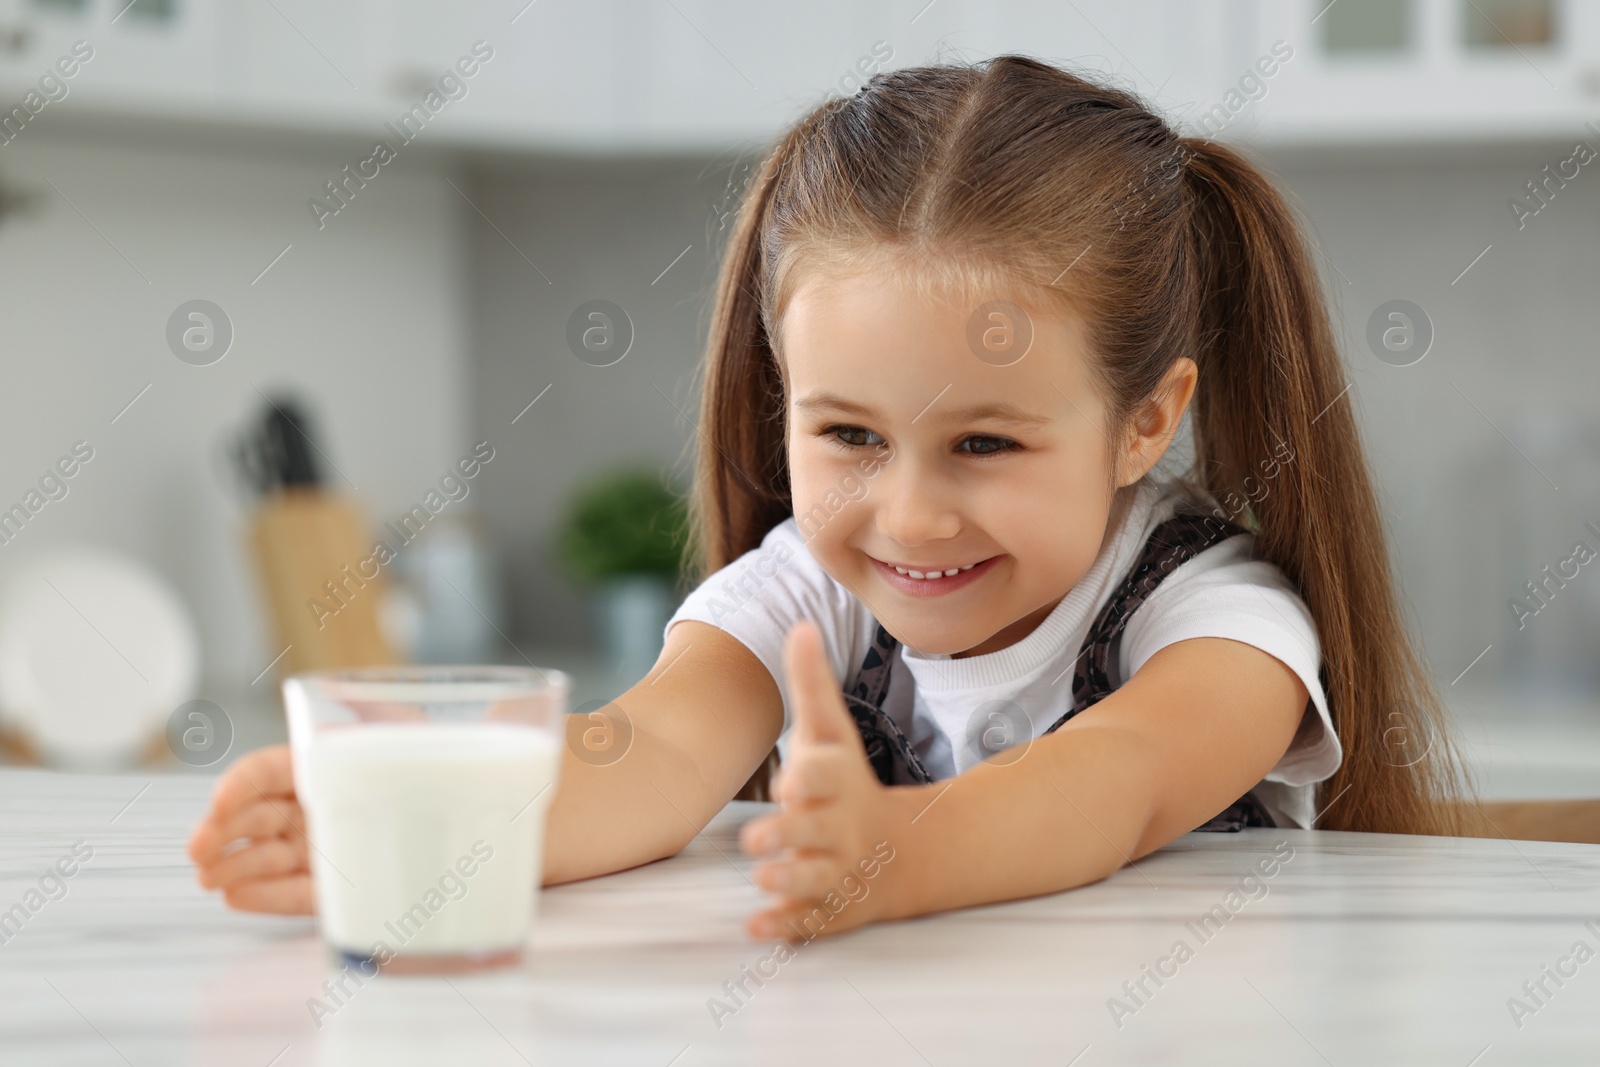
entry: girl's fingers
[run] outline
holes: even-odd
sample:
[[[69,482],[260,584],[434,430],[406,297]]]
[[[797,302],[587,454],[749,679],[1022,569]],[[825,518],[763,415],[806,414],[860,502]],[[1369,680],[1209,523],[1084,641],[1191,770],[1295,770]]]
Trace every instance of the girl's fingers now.
[[[279,877],[308,870],[308,855],[304,839],[297,836],[293,838],[277,837],[258,842],[223,857],[198,869],[197,876],[202,888],[225,888],[247,881]]]
[[[311,876],[307,873],[296,873],[281,877],[243,882],[224,890],[224,900],[227,905],[238,910],[289,915],[309,915],[315,913],[315,900]]]
[[[256,839],[284,836],[303,839],[305,828],[304,812],[293,798],[279,798],[259,801],[221,822],[213,815],[199,823],[192,833],[188,845],[189,857],[198,864],[208,865],[221,856],[226,846],[239,838]]]
[[[820,630],[811,620],[801,620],[792,626],[785,641],[784,664],[795,720],[795,741],[805,743],[847,742],[858,735],[843,698],[839,683],[833,674],[821,644]]]
[[[240,757],[219,778],[213,792],[211,818],[224,822],[234,814],[265,797],[294,797],[291,751],[287,745],[274,745],[252,751]]]
[[[770,861],[757,867],[754,873],[756,884],[763,889],[793,897],[819,899],[832,890],[837,890],[841,875],[841,868],[836,856],[831,853],[802,853],[794,858]]]
[[[815,809],[795,811],[783,811],[751,821],[741,829],[740,840],[745,852],[752,854],[764,854],[787,848],[830,851],[836,847],[840,838],[840,814],[836,805],[827,805]]]
[[[747,854],[758,855],[774,851],[781,846],[778,843],[781,831],[777,824],[782,815],[776,814],[750,820],[741,827],[739,837],[740,848]]]
[[[790,758],[782,765],[773,785],[773,798],[784,805],[802,807],[835,799],[840,793],[849,772],[859,769],[858,758],[855,753],[841,746],[803,746],[800,751],[791,752]]]

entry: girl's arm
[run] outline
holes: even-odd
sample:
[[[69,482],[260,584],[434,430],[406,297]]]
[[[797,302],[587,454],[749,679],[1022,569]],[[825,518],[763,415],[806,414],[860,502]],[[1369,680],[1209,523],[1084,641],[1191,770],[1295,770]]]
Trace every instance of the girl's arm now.
[[[875,921],[1054,892],[1096,881],[1208,820],[1259,782],[1288,750],[1309,696],[1296,674],[1271,655],[1239,642],[1208,638],[1181,641],[1156,653],[1123,687],[1017,755],[1010,750],[951,779],[920,786],[882,787],[873,775],[809,622],[792,630],[785,651],[797,726],[774,790],[783,810],[745,825],[741,843],[752,852],[789,851],[757,868],[755,882],[779,895],[773,906],[750,919],[751,935],[809,938]]]
[[[674,855],[725,805],[769,752],[782,726],[783,706],[777,687],[761,661],[739,641],[710,624],[685,619],[671,628],[663,652],[649,674],[605,709],[616,745],[626,736],[617,707],[627,716],[632,733],[625,749],[586,750],[580,739],[589,722],[570,734],[546,830],[544,881],[548,884],[590,877]],[[222,889],[228,905],[245,910],[308,915],[314,908],[304,816],[294,792],[289,748],[280,744],[245,754],[218,778],[210,810],[193,831],[188,845],[202,887]]]
[[[660,658],[647,676],[614,701],[632,722],[633,738],[625,754],[609,763],[588,761],[578,756],[581,744],[569,744],[547,826],[545,882],[551,884],[601,875],[676,854],[725,806],[769,753],[783,725],[783,707],[779,690],[764,665],[745,645],[716,626],[686,619],[672,627]],[[614,715],[611,705],[600,714]]]

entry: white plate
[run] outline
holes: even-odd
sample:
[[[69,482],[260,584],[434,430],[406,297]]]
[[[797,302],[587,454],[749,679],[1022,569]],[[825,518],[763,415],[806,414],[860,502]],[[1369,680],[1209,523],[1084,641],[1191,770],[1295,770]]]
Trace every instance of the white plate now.
[[[7,577],[0,589],[0,720],[17,731],[52,765],[74,769],[104,769],[137,763],[177,707],[193,697],[200,667],[196,628],[185,605],[165,580],[136,560],[101,550],[75,549],[38,557]]]

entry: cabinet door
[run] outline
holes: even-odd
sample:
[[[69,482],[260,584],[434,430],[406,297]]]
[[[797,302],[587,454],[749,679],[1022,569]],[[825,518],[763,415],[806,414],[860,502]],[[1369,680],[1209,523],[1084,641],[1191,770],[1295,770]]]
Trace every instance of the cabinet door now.
[[[367,0],[367,30],[363,35],[372,82],[369,100],[383,122],[396,122],[412,107],[425,100],[439,108],[426,133],[430,143],[478,143],[537,136],[538,122],[519,108],[519,65],[538,61],[526,53],[526,40],[538,34],[537,21],[563,6],[518,0],[508,3],[489,0]]]
[[[620,130],[634,144],[660,148],[685,144],[707,149],[735,143],[766,142],[825,97],[838,78],[874,45],[874,26],[882,21],[884,4],[823,0],[803,5],[758,5],[729,0],[676,0],[671,4],[652,4],[623,28],[618,41],[624,59],[628,106],[618,117]]]
[[[311,129],[337,127],[375,113],[377,59],[371,30],[385,15],[389,4],[368,0],[343,0],[337,4],[310,0],[251,0],[220,5],[219,30],[228,60],[219,77],[220,97],[248,117],[263,117]]]
[[[1595,106],[1600,89],[1595,50],[1600,14],[1593,5],[1558,0],[1342,0],[1299,0],[1291,4],[1259,4],[1254,48],[1264,53],[1279,39],[1293,47],[1294,57],[1251,108],[1256,122],[1240,129],[1266,140],[1285,142],[1409,141],[1569,135],[1577,132]]]
[[[512,148],[559,151],[609,150],[618,147],[623,118],[650,92],[650,84],[630,50],[638,25],[658,3],[575,3],[511,0],[478,20],[479,36],[495,49],[495,58],[485,67],[472,91],[479,97],[463,110],[462,131],[470,129],[482,140]]]
[[[186,114],[209,104],[219,72],[217,5],[183,0],[12,0],[0,5],[0,86],[12,97],[38,85],[41,77],[71,69],[61,101],[76,95],[83,102],[72,106],[110,107],[122,111],[149,107]],[[64,56],[79,59],[88,53],[88,61],[57,64]]]

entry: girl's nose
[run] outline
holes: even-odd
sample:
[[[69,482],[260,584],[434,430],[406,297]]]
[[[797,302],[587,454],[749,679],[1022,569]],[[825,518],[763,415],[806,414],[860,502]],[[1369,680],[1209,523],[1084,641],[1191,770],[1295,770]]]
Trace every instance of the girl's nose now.
[[[914,548],[926,543],[955,537],[962,528],[956,487],[938,473],[925,465],[916,465],[901,458],[877,477],[871,496],[876,498],[875,519],[878,531],[887,538],[908,548]]]

